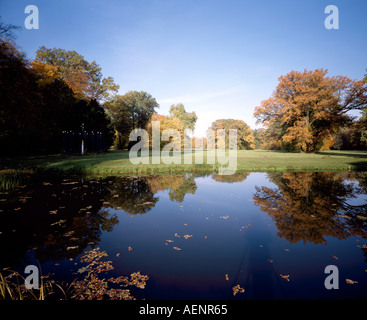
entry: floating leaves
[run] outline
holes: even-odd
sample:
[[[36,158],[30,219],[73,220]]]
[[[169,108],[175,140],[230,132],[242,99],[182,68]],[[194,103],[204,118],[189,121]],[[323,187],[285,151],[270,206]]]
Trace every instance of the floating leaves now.
[[[228,219],[229,217],[229,215],[225,215],[227,216],[220,216],[220,218],[224,219]]]
[[[128,251],[132,251],[133,249],[133,248],[129,246],[128,249]]]
[[[228,281],[229,279],[229,275],[227,274],[225,274],[225,280]]]
[[[121,287],[134,286],[141,289],[145,289],[146,281],[150,278],[146,275],[141,275],[139,271],[132,273],[130,277],[120,276],[116,278],[112,277],[107,280],[99,278],[98,273],[109,271],[114,269],[111,261],[101,261],[101,259],[109,255],[104,251],[100,251],[99,247],[94,249],[86,252],[81,258],[81,262],[89,263],[86,266],[79,269],[77,273],[83,273],[87,272],[87,274],[83,280],[73,282],[74,292],[75,294],[71,297],[78,300],[101,300],[105,299],[118,300],[135,300],[128,289],[112,288],[109,287],[109,283],[117,284]]]
[[[346,279],[346,283],[350,285],[352,285],[358,283],[357,281],[354,281],[350,279]]]
[[[233,287],[232,288],[233,294],[235,297],[237,293],[244,293],[245,291],[245,289],[241,287],[240,286],[239,284]]]
[[[181,237],[176,233],[173,235],[176,237]]]
[[[65,250],[71,250],[79,248],[79,246],[70,246],[65,248],[67,249]]]
[[[182,236],[186,239],[191,238],[189,237],[193,237],[193,235],[184,234],[186,235]]]
[[[280,276],[284,279],[288,281],[291,281],[289,279],[290,275],[284,275],[280,274]]]
[[[174,250],[181,251],[182,249],[178,247],[173,247]]]

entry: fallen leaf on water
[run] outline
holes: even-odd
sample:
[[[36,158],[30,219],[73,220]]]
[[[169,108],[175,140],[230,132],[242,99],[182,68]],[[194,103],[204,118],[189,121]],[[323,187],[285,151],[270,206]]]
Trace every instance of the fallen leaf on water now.
[[[289,249],[283,249],[288,252],[289,252]]]
[[[269,262],[272,263],[273,263],[273,260],[272,259],[268,259]]]
[[[331,256],[335,259],[337,260],[340,259],[336,256]]]
[[[183,224],[186,226],[189,224],[185,223]]]
[[[174,240],[166,240],[166,242],[174,242]]]
[[[346,279],[346,283],[351,285],[354,284],[359,283],[356,281],[354,281],[350,279]]]
[[[232,288],[233,292],[234,297],[237,293],[244,293],[245,289],[240,287],[240,285],[237,285]]]
[[[205,235],[204,239],[207,239],[207,235]]]
[[[185,233],[184,238],[187,239],[191,237],[193,236],[191,235],[186,234]]]
[[[57,211],[59,210],[50,210],[49,213],[52,214],[57,214]]]
[[[132,251],[133,249],[133,248],[129,246],[128,249],[128,251]]]
[[[66,250],[69,250],[76,249],[80,246],[69,246],[71,247],[67,247]]]
[[[181,237],[176,233],[173,235],[176,237]]]
[[[367,249],[367,244],[363,244],[362,246],[357,245],[357,247],[364,249]]]
[[[178,247],[173,247],[174,250],[176,250],[180,251],[182,249]]]
[[[116,257],[119,257],[120,255],[120,253],[118,253],[117,252]]]
[[[225,280],[229,281],[227,280],[229,280],[229,275],[227,274],[225,274]]]
[[[280,276],[284,279],[288,281],[291,281],[289,279],[289,275],[284,275],[280,274]]]
[[[229,217],[229,215],[225,215],[227,216],[220,216],[220,218],[224,219],[228,219]]]

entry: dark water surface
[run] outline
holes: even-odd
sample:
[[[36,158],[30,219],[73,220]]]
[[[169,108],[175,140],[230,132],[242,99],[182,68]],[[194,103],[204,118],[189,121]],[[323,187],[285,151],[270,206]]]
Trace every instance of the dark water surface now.
[[[42,273],[58,280],[72,281],[81,275],[77,272],[82,266],[80,259],[84,252],[97,247],[106,252],[114,267],[110,274],[115,276],[128,275],[137,271],[149,276],[145,289],[133,288],[132,293],[136,298],[153,299],[338,299],[367,298],[367,173],[351,173],[308,172],[304,173],[248,173],[229,176],[208,176],[174,175],[151,177],[111,177],[106,179],[47,181],[34,186],[22,186],[13,191],[0,192],[0,268],[8,267],[22,271],[27,264],[41,265]],[[323,284],[327,275],[324,271],[327,265],[336,265],[339,271],[339,290],[327,290]],[[232,287],[240,285],[245,291],[234,296]],[[353,280],[353,284],[347,283],[346,279]]]

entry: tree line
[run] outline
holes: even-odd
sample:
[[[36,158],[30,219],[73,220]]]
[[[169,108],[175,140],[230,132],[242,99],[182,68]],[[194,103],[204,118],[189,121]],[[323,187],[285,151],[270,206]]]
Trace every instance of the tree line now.
[[[188,112],[182,103],[174,104],[170,107],[168,115],[158,114],[159,104],[151,94],[143,91],[129,91],[123,95],[118,94],[119,86],[112,77],[103,77],[101,68],[95,61],[89,62],[78,52],[40,46],[33,61],[29,61],[17,46],[15,40],[16,26],[5,24],[0,21],[0,149],[3,154],[52,153],[59,152],[62,148],[62,132],[102,132],[102,144],[105,150],[113,146],[116,149],[129,149],[135,142],[129,141],[130,132],[136,128],[144,128],[149,132],[151,142],[152,121],[160,121],[160,132],[173,128],[181,134],[181,149],[189,138],[194,148],[217,147],[217,139],[214,146],[208,146],[208,141],[204,138],[200,141],[195,137],[189,137],[187,130],[194,131],[197,118],[195,111]],[[318,69],[313,71],[292,71],[279,78],[279,82],[271,97],[255,108],[254,115],[263,128],[252,130],[244,121],[236,119],[219,119],[213,122],[209,128],[215,132],[222,130],[226,131],[225,146],[229,146],[228,133],[231,128],[237,130],[237,149],[242,150],[262,149],[271,150],[298,150],[304,152],[311,152],[333,149],[367,149],[367,76],[362,80],[352,80],[345,76],[328,76],[328,70]],[[362,114],[360,118],[352,117],[349,112],[358,109]],[[161,148],[173,140],[172,136],[168,141],[161,143]]]

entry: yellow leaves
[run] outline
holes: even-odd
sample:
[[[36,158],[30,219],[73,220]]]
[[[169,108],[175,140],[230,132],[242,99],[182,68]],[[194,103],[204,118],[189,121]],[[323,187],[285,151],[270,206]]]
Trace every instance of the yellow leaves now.
[[[181,237],[176,233],[173,235],[176,237]]]
[[[337,260],[339,259],[337,256],[333,255],[332,257]]]
[[[245,291],[245,289],[241,287],[239,286],[241,285],[237,285],[233,287],[232,286],[233,295],[236,296],[236,294],[240,293],[244,293]]]
[[[39,77],[38,84],[41,86],[43,86],[51,83],[53,79],[55,79],[59,78],[58,67],[50,64],[43,63],[39,61],[31,61],[30,68],[31,71]]]
[[[174,250],[181,251],[182,249],[178,247],[173,247]]]
[[[225,215],[227,216],[220,216],[220,218],[224,219],[228,219],[229,217],[229,215]]]
[[[229,275],[227,274],[225,274],[225,280],[228,281],[229,279]]]
[[[186,240],[187,239],[189,238],[194,236],[191,235],[186,234],[183,236]]]
[[[166,240],[166,242],[170,242],[170,243],[175,241],[173,240]]]

